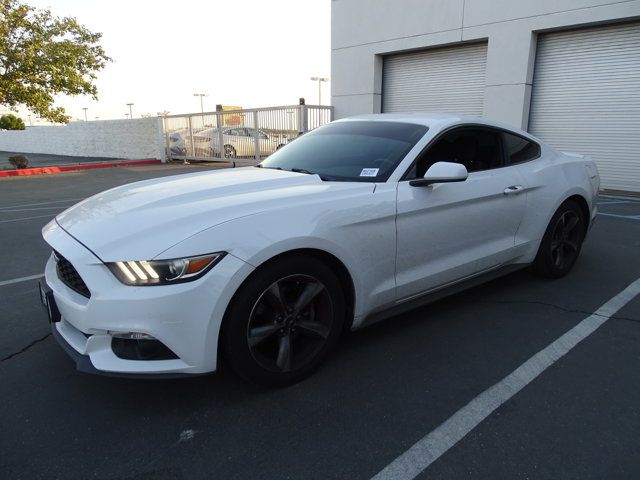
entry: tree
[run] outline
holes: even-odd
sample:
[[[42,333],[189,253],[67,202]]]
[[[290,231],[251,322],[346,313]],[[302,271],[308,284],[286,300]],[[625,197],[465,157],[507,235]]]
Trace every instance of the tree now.
[[[0,129],[9,130],[25,130],[25,125],[22,119],[12,114],[7,114],[9,115],[4,115],[0,117]]]
[[[70,121],[63,108],[54,106],[53,96],[57,94],[78,95],[89,95],[97,100],[97,89],[93,83],[97,73],[111,60],[100,45],[101,33],[93,33],[70,17],[59,18],[54,16],[48,9],[39,10],[15,0],[0,0],[0,103],[12,109],[22,105],[41,117],[57,123],[65,123]]]

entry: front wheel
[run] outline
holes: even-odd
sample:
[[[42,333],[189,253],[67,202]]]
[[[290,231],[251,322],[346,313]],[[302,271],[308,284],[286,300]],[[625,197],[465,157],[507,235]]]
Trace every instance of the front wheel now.
[[[560,206],[552,218],[546,230],[534,263],[534,268],[542,275],[552,278],[558,278],[567,274],[576,262],[586,234],[586,225],[584,215],[579,205],[574,200],[568,200]]]
[[[235,149],[232,145],[224,145],[224,157],[227,158],[235,158],[237,157],[237,153]]]
[[[324,360],[339,338],[345,315],[345,302],[340,283],[333,271],[317,259],[307,256],[297,255],[276,260],[257,270],[237,291],[225,316],[221,338],[224,357],[239,375],[252,382],[272,386],[281,386],[297,382],[311,374]]]

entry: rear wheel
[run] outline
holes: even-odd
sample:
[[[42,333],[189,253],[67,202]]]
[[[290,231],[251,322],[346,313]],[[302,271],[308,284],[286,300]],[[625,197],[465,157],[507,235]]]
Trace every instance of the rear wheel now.
[[[560,206],[550,221],[538,251],[534,264],[535,269],[542,275],[552,278],[558,278],[567,274],[575,263],[579,255],[586,232],[586,224],[583,212],[578,204],[572,200],[568,200]]]
[[[222,347],[227,361],[238,374],[251,382],[274,386],[279,386],[294,383],[308,376],[320,365],[339,338],[345,315],[345,302],[339,280],[331,270],[320,261],[312,257],[298,255],[275,261],[256,271],[241,287],[236,293],[224,319],[222,337]]]

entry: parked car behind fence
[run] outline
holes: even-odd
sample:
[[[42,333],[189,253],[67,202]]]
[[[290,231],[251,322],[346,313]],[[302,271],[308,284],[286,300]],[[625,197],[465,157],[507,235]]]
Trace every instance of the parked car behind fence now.
[[[164,123],[167,156],[168,160],[187,160],[220,161],[231,158],[236,162],[245,163],[252,162],[268,156],[303,134],[331,121],[333,113],[332,106],[295,105],[291,106],[265,108],[165,116]]]

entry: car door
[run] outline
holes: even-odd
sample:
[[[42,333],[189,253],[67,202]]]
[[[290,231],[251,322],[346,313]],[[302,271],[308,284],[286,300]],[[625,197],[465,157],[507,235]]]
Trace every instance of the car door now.
[[[232,142],[233,146],[236,150],[236,155],[239,157],[245,157],[253,155],[253,138],[250,138],[246,128],[234,128],[228,133],[233,136]]]
[[[441,134],[419,157],[404,181],[398,182],[396,227],[397,233],[396,274],[397,298],[401,299],[432,290],[494,268],[513,260],[518,255],[514,245],[516,232],[524,214],[526,202],[526,190],[523,179],[517,168],[509,166],[505,163],[500,132],[486,127],[460,127]],[[428,168],[437,161],[461,162],[469,172],[467,180],[462,182],[433,184],[425,187],[410,186],[408,179],[422,177]]]
[[[261,156],[267,156],[271,154],[275,151],[276,142],[270,138],[267,134],[259,130],[256,132],[258,133],[260,153]]]

